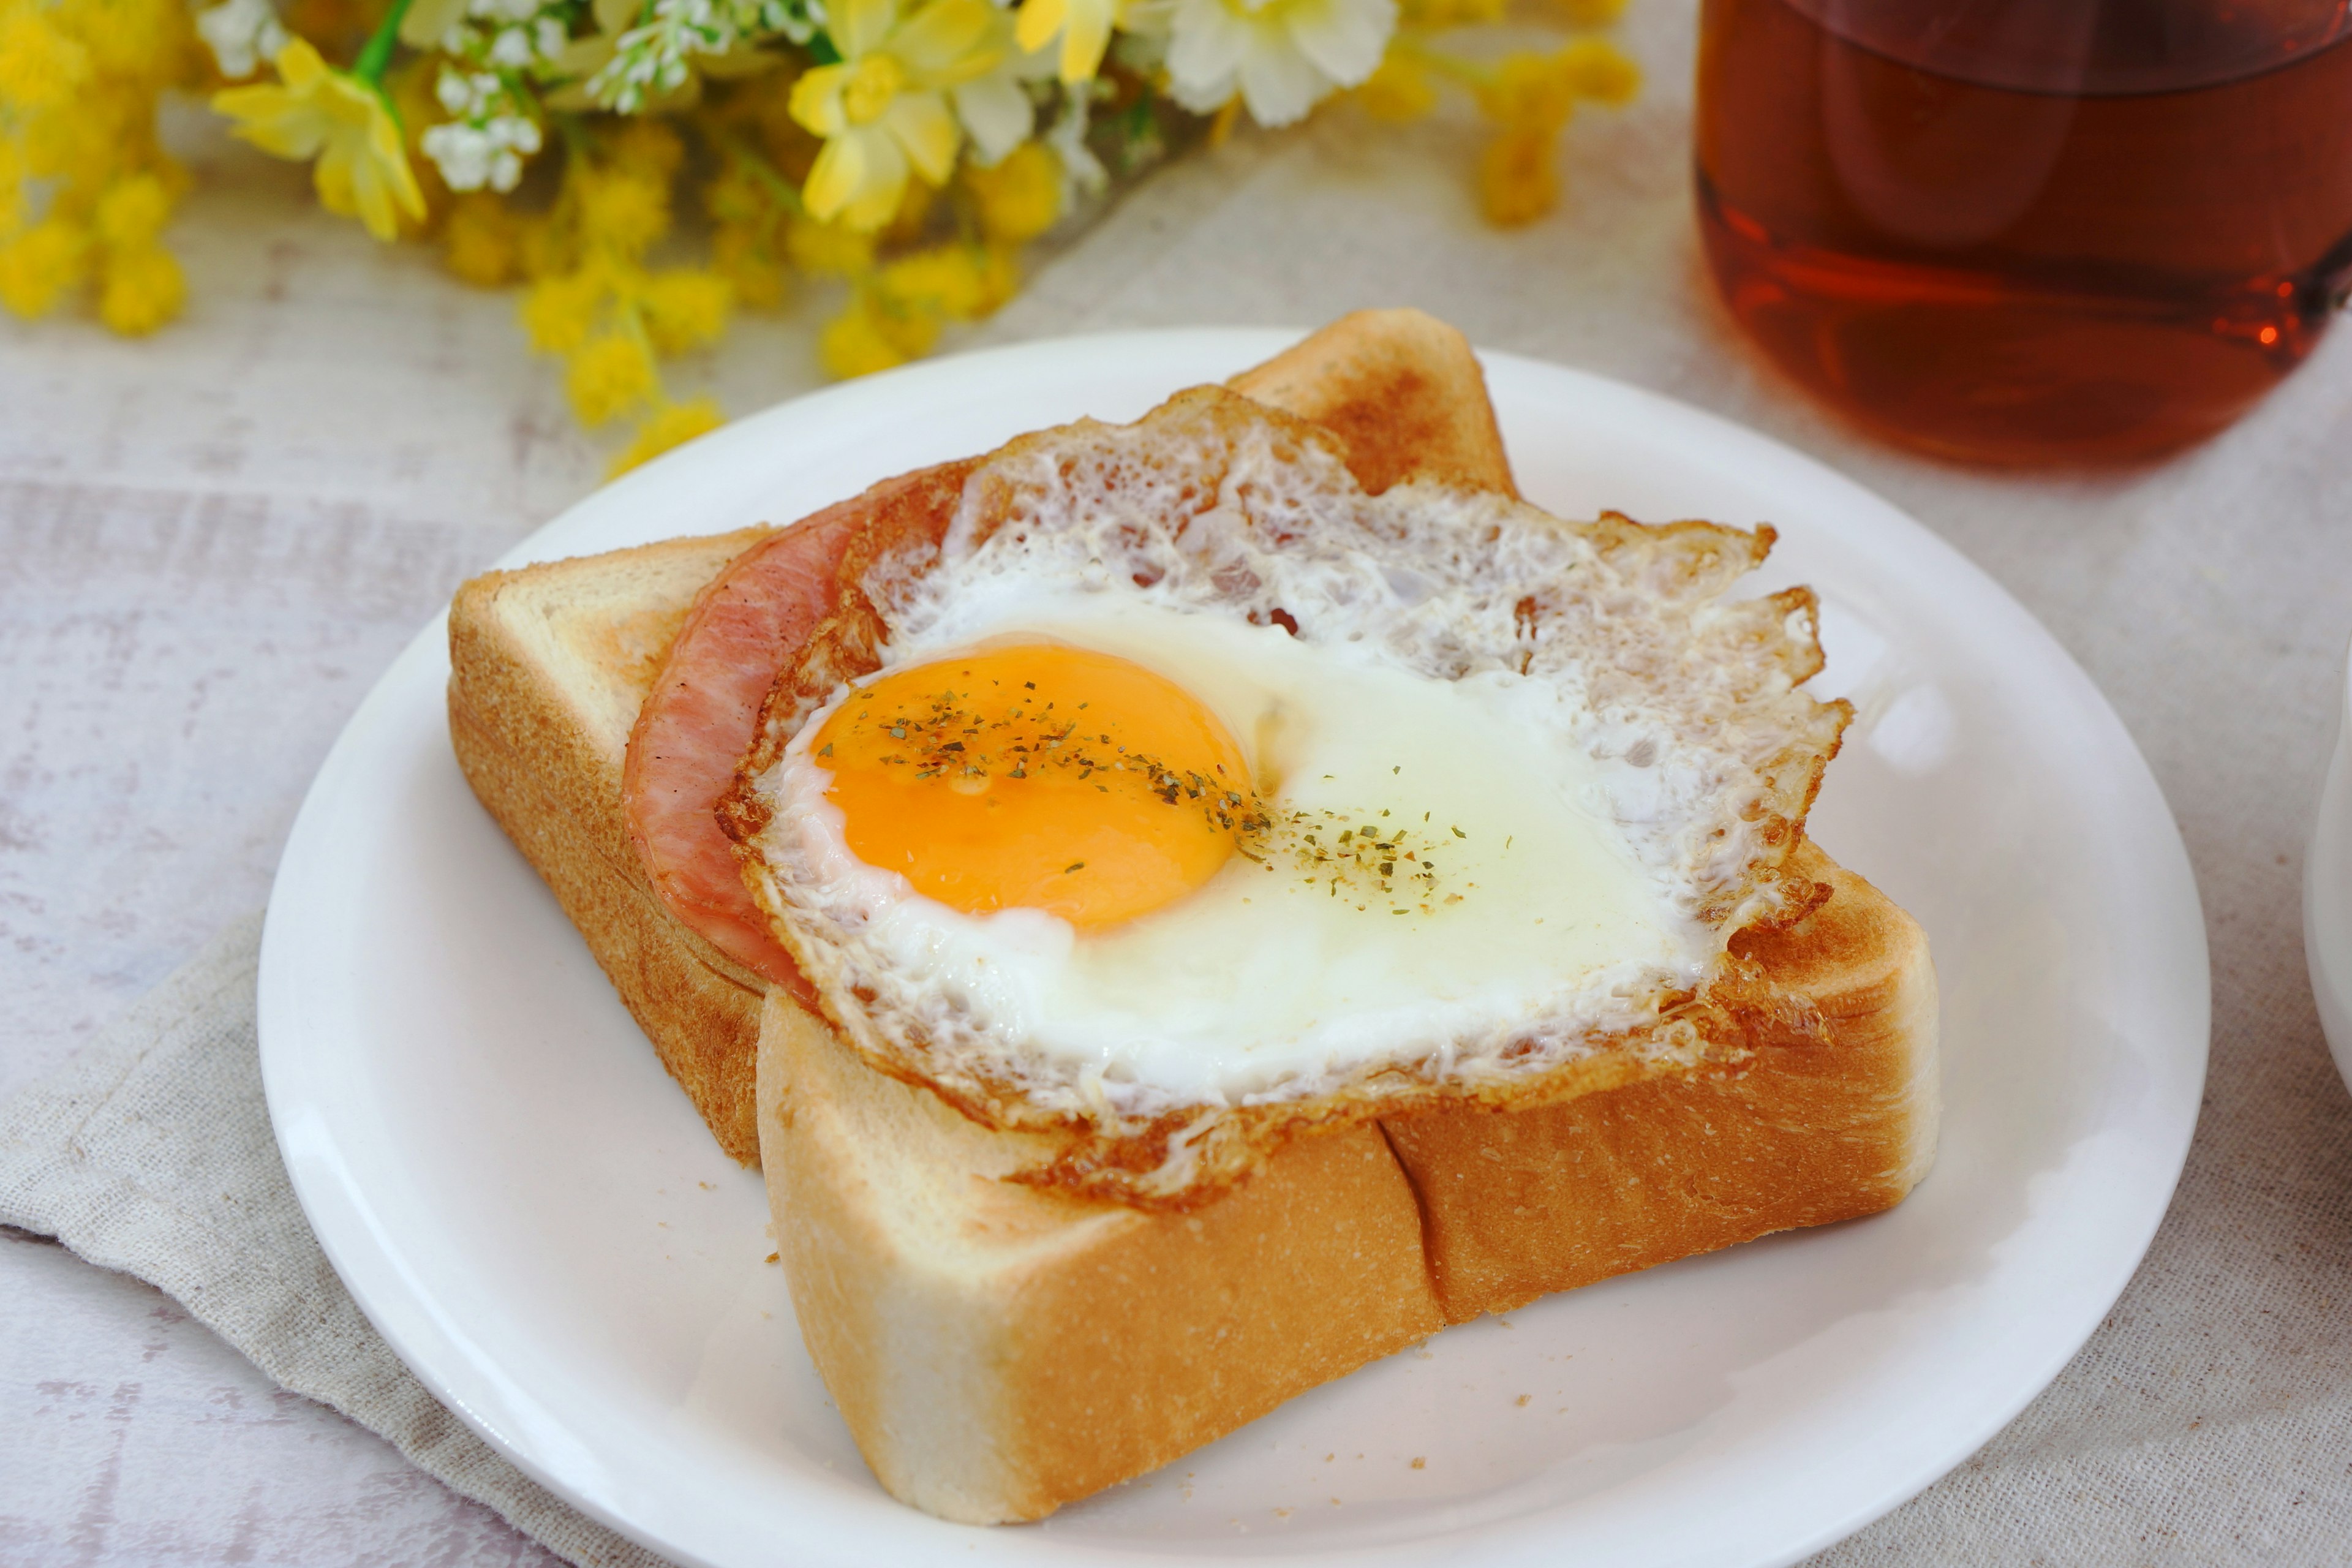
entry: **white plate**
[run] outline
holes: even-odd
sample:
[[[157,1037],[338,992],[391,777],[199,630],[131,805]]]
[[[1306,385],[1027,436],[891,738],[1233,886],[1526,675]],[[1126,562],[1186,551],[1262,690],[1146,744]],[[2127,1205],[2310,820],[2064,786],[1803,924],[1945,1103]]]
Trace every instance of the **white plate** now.
[[[1943,986],[1947,1119],[1938,1166],[1893,1214],[1685,1261],[1465,1326],[1317,1391],[1167,1468],[1024,1528],[952,1527],[890,1500],[868,1477],[799,1344],[758,1179],[720,1156],[535,876],[469,795],[446,741],[444,627],[428,627],[380,681],[331,752],[295,825],[271,900],[259,984],[262,1062],[281,1151],[324,1248],[370,1318],[429,1388],[520,1467],[585,1510],[680,1562],[715,1565],[1230,1561],[1337,1552],[1354,1563],[1750,1565],[1789,1563],[1893,1508],[1974,1450],[2055,1375],[2121,1291],[2168,1205],[2200,1104],[2208,1027],[2207,958],[2197,895],[2175,826],[2144,762],[2091,682],[2018,604],[1918,523],[1811,460],[1689,407],[1590,375],[1497,354],[1487,369],[1513,460],[1528,496],[1559,513],[1774,521],[1784,538],[1759,589],[1810,581],[1826,600],[1827,686],[1861,710],[1813,817],[1819,841],[1916,914],[1929,932]],[[827,391],[740,422],[593,495],[507,556],[507,565],[802,515],[877,479],[1080,415],[1130,418],[1174,389],[1233,374],[1292,341],[1278,331],[1192,331],[1054,342],[948,360]]]
[[[2352,671],[2338,697],[2336,735],[2305,858],[2303,889],[2306,961],[2323,1029],[2338,1068],[2348,1087],[2352,1087]]]

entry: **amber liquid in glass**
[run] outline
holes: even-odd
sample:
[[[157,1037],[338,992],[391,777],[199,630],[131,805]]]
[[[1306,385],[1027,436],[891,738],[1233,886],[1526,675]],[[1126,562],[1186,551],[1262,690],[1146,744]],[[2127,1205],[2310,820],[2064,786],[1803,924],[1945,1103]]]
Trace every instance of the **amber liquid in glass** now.
[[[1698,78],[1697,195],[1703,238],[1721,294],[1744,327],[1790,375],[1858,421],[1897,440],[1969,460],[2012,464],[2127,462],[2160,454],[2220,429],[2262,396],[2307,354],[2352,279],[2352,0],[1706,0]]]

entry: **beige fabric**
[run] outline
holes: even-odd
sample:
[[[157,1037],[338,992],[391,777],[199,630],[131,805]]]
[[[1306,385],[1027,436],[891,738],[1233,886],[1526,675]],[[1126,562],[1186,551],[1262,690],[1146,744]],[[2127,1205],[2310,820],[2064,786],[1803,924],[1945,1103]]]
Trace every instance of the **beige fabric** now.
[[[331,1406],[389,1439],[409,1459],[464,1496],[484,1503],[571,1562],[597,1568],[659,1568],[664,1560],[574,1511],[509,1465],[425,1391],[362,1315],[310,1233],[276,1150],[260,1082],[255,1020],[258,916],[236,923],[61,1069],[12,1098],[0,1113],[0,1223],[58,1238],[89,1262],[134,1274],[163,1289],[283,1386]]]
[[[2181,824],[2201,886],[2215,966],[2214,1057],[2204,1119],[2171,1215],[2107,1326],[2019,1421],[1938,1487],[1817,1560],[1823,1564],[2306,1565],[2344,1563],[2352,1540],[2352,1101],[2325,1057],[2302,965],[2297,880],[2352,617],[2352,331],[2339,327],[2308,364],[2240,426],[2181,458],[2121,476],[1995,477],[1941,468],[1864,442],[1777,383],[1732,333],[1705,284],[1688,211],[1687,100],[1693,7],[1646,0],[1633,8],[1633,40],[1651,77],[1644,100],[1624,115],[1589,115],[1569,131],[1570,207],[1534,229],[1505,236],[1477,225],[1465,189],[1477,132],[1455,121],[1376,134],[1345,112],[1286,139],[1240,143],[1169,172],[1056,263],[988,330],[997,341],[1127,325],[1314,323],[1357,306],[1412,303],[1447,316],[1480,342],[1610,374],[1727,413],[1828,460],[1935,526],[2019,595],[2092,672],[2148,756]],[[359,1320],[300,1226],[263,1122],[252,1058],[248,932],[190,970],[64,1074],[0,1112],[0,1219],[62,1233],[87,1256],[163,1284],[278,1379],[388,1433],[424,1465],[579,1562],[626,1549],[532,1490],[427,1401]]]

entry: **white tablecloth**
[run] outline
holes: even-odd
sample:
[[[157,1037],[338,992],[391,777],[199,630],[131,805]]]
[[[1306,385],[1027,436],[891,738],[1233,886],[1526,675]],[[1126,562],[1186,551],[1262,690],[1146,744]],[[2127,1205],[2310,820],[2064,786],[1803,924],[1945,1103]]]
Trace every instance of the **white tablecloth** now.
[[[2338,331],[2284,389],[2235,429],[2171,463],[2120,476],[2000,477],[1943,468],[1872,446],[1799,398],[1740,343],[1705,284],[1687,200],[1688,12],[1643,0],[1631,32],[1653,79],[1639,106],[1571,127],[1566,209],[1524,232],[1483,228],[1467,193],[1475,129],[1448,120],[1396,132],[1340,113],[1286,138],[1247,140],[1164,174],[1043,276],[981,336],[993,341],[1137,324],[1311,324],[1354,307],[1408,302],[1446,316],[1481,342],[1596,370],[1714,408],[1816,454],[1903,504],[2005,583],[2092,672],[2148,756],[2181,824],[2202,889],[2215,969],[2215,1046],[2204,1120],[2170,1218],[2105,1331],[2020,1422],[1945,1485],[1826,1557],[1832,1563],[2338,1563],[2352,1539],[2352,1102],[2325,1057],[2303,969],[2296,882],[2352,614],[2352,332]],[[523,353],[508,295],[478,293],[307,208],[302,176],[189,127],[200,187],[172,233],[194,284],[188,319],[150,342],[123,344],[73,319],[0,330],[0,1098],[52,1068],[217,931],[261,903],[291,814],[332,736],[389,658],[466,575],[593,485],[603,459],[570,423],[549,366]],[[364,1429],[277,1387],[158,1292],[33,1238],[0,1231],[0,1558],[11,1563],[511,1563],[550,1559],[487,1510],[455,1498]],[[813,385],[811,312],[745,324],[700,374],[739,412]]]

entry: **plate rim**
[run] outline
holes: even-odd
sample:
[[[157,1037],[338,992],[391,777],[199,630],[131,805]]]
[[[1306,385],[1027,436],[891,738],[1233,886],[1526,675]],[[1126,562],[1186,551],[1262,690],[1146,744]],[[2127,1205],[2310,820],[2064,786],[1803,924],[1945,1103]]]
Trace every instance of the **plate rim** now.
[[[313,842],[362,735],[419,663],[446,658],[446,607],[404,647],[353,711],[303,796],[272,884],[260,954],[257,1023],[264,1088],[275,1137],[305,1218],[356,1305],[418,1382],[503,1458],[566,1503],[646,1548],[689,1563],[709,1561],[644,1530],[477,1409],[439,1363],[388,1323],[383,1271],[363,1257],[372,1237],[355,1191],[337,1191],[320,1156],[321,1112],[300,1099],[302,1054],[292,1046],[299,934],[290,917]],[[2192,998],[2182,1021],[2183,1061],[2200,1091],[2210,1061],[2210,974],[2200,896],[2174,816],[2144,756],[2095,683],[2021,602],[1948,542],[1892,502],[1821,460],[1728,418],[1647,388],[1534,357],[1480,349],[1489,378],[1567,377],[1686,426],[1727,451],[1742,472],[1764,465],[1844,492],[1845,498],[1997,597],[2042,646],[2038,651],[2077,683],[2132,763],[2163,819],[2167,865],[2151,872],[2175,883],[2186,904],[2172,909],[2198,959],[2183,968]],[[1303,329],[1182,327],[1067,335],[978,350],[818,390],[767,407],[587,494],[503,551],[488,569],[505,569],[568,553],[548,544],[696,464],[719,461],[721,451],[823,411],[885,410],[912,380],[970,376],[989,367],[1012,367],[1050,382],[1061,356],[1192,345],[1230,347],[1239,365],[1298,341]],[[2112,1290],[2014,1389],[1944,1456],[1920,1466],[1915,1479],[1746,1561],[1759,1568],[1780,1568],[1852,1534],[1927,1489],[2013,1420],[2071,1362],[2130,1282],[2169,1208],[2199,1121],[2195,1090],[2162,1158],[2162,1202],[2148,1202]],[[1464,1540],[1525,1545],[1556,1509],[1541,1509],[1462,1530],[1422,1534],[1391,1547],[1327,1550],[1330,1555],[1419,1561]],[[1038,1557],[1137,1560],[1113,1547],[1031,1537]],[[1325,1554],[1312,1548],[1214,1557],[1220,1563],[1303,1561]],[[1173,1551],[1150,1557],[1171,1564],[1192,1559]],[[380,1244],[373,1261],[401,1272]],[[421,1296],[404,1305],[430,1309]]]

